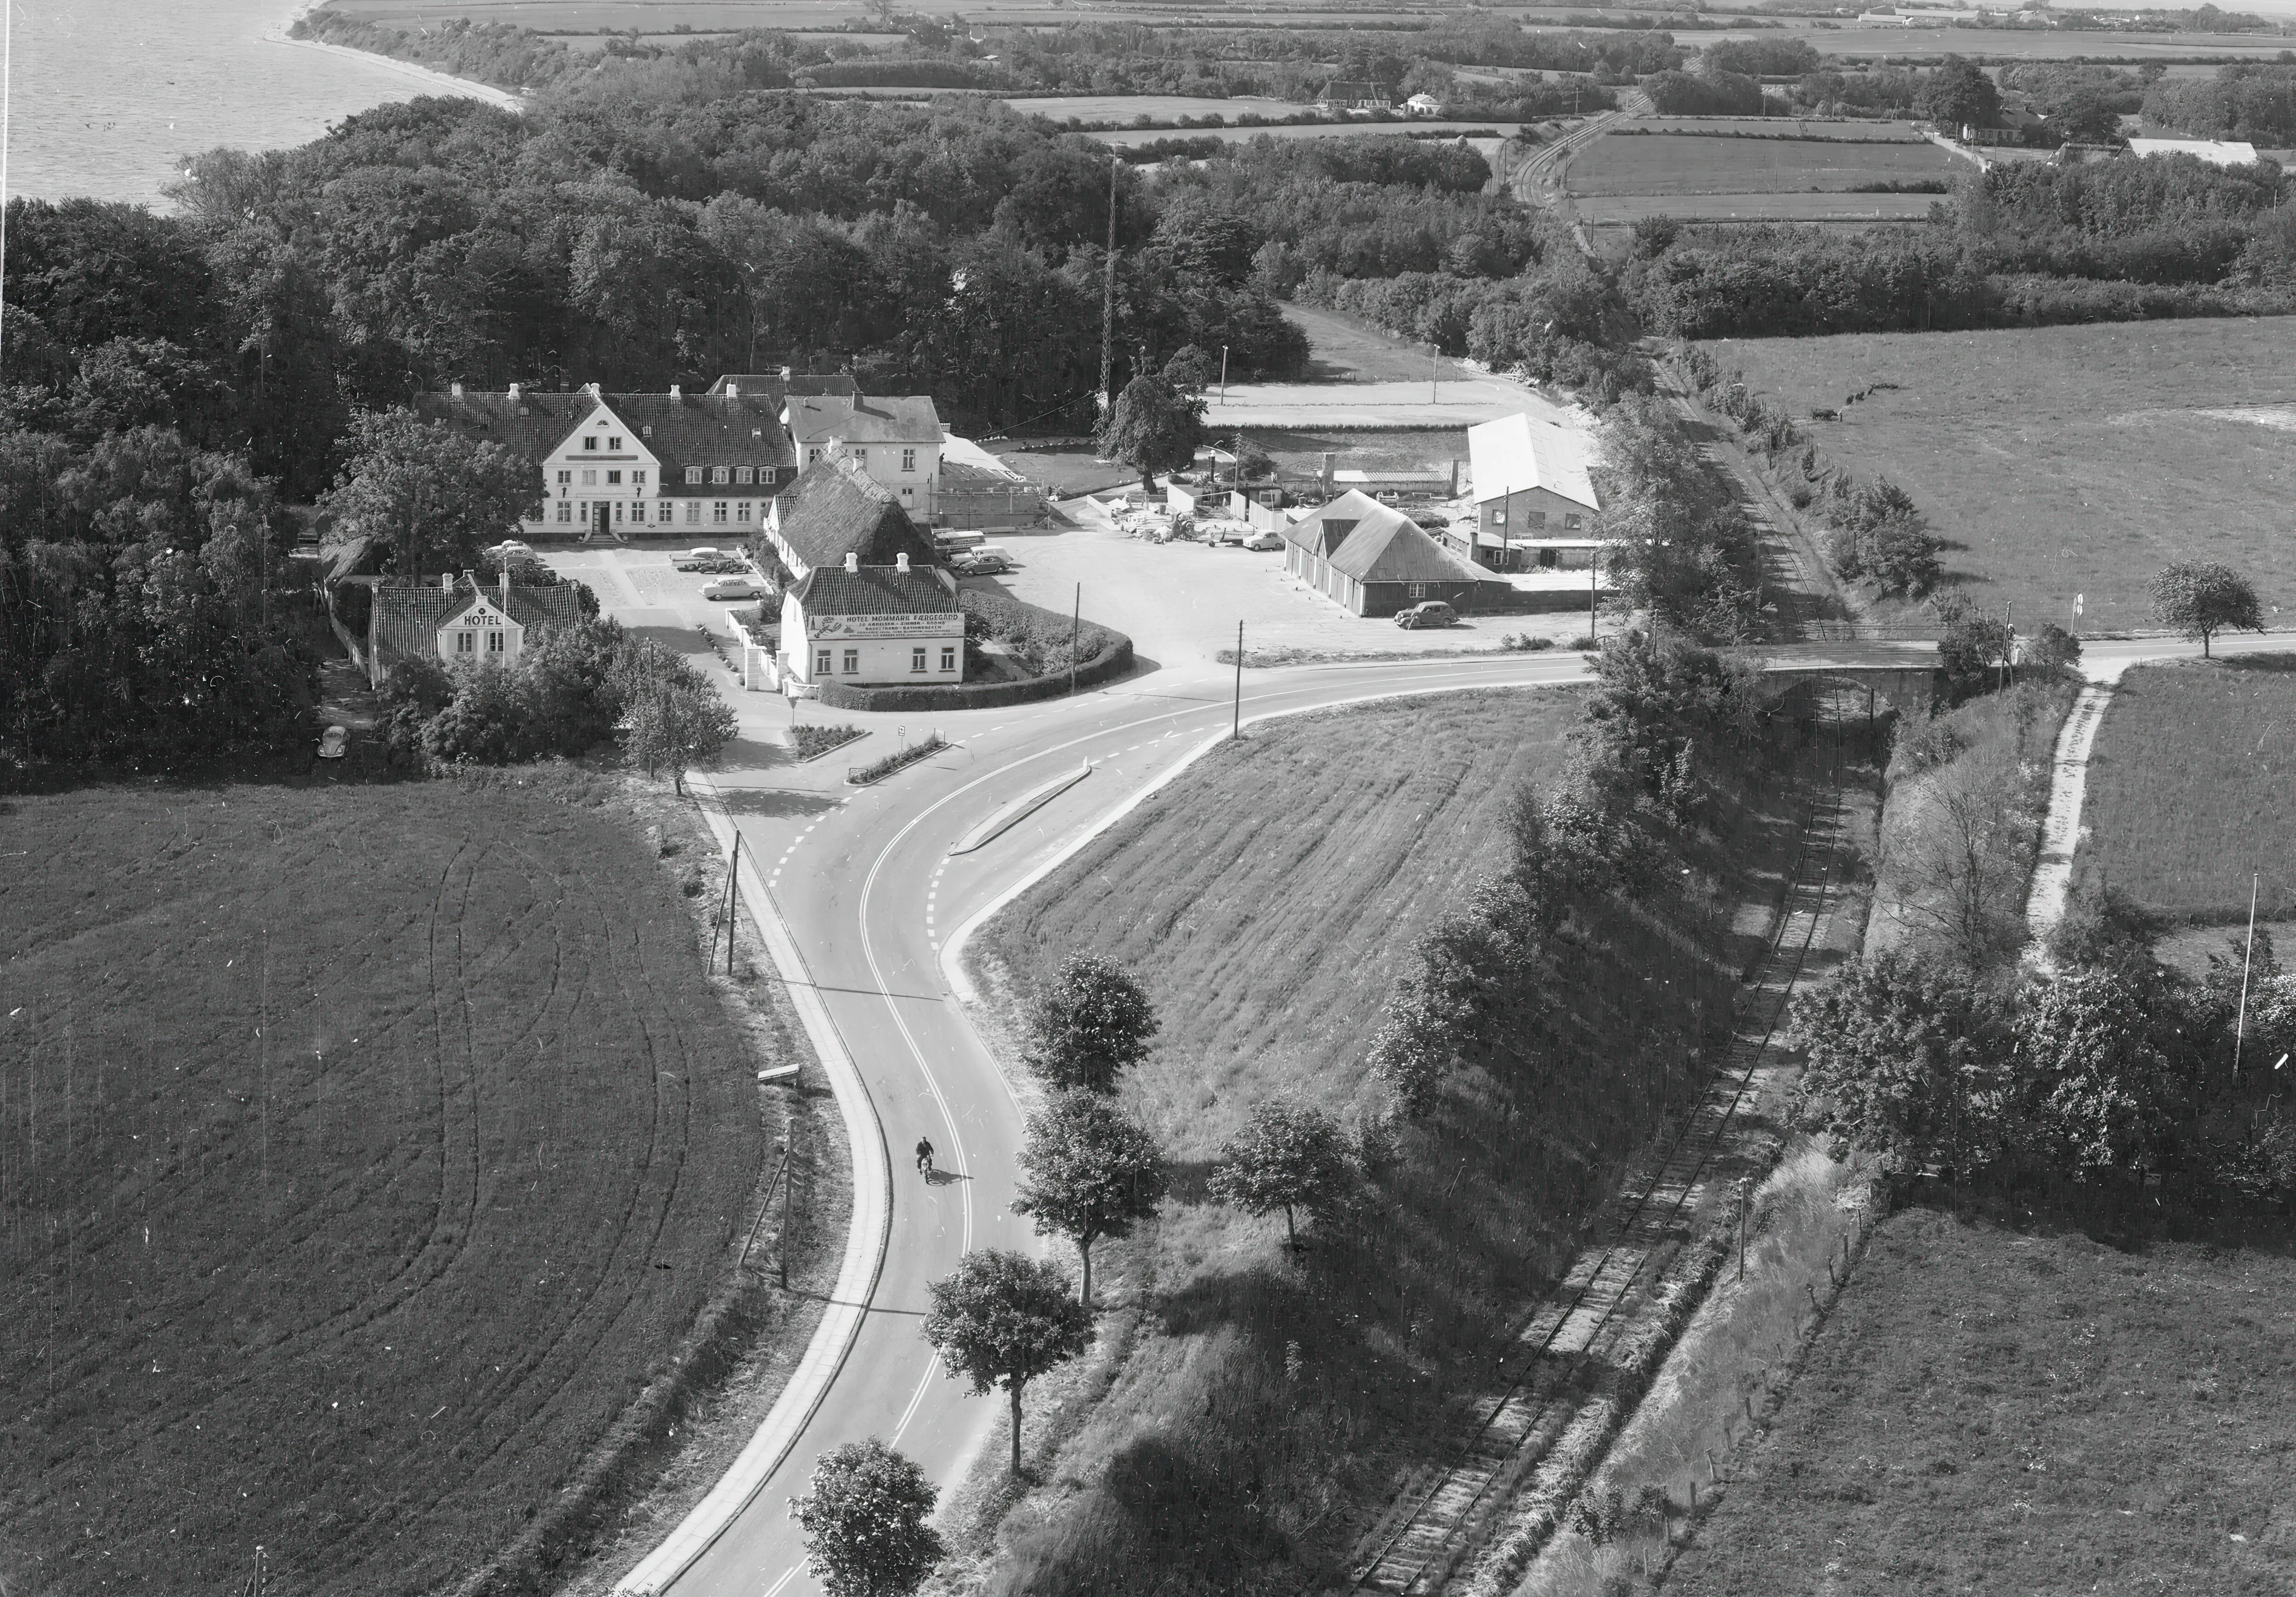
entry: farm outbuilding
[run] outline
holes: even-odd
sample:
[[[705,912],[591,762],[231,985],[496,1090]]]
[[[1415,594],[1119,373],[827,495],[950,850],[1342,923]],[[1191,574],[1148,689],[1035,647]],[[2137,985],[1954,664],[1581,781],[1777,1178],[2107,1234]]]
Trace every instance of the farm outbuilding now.
[[[1451,555],[1406,515],[1359,492],[1351,492],[1281,529],[1286,546],[1286,571],[1357,615],[1374,617],[1388,616],[1424,600],[1442,600],[1464,611],[1472,608],[1480,581],[1476,569]]]

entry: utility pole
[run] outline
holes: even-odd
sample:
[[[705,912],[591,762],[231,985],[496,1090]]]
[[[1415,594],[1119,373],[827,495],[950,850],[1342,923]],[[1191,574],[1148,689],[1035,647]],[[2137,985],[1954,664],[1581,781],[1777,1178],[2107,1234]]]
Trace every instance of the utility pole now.
[[[1599,549],[1590,552],[1589,641],[1597,638],[1597,615],[1599,584]]]
[[[1240,717],[1241,687],[1244,650],[1244,623],[1239,620],[1237,636],[1234,716],[1232,729],[1232,740],[1240,741]]]
[[[734,938],[739,905],[738,873],[741,852],[742,834],[736,828],[729,872],[726,942],[727,953],[726,973],[730,979],[734,974]]]
[[[2013,682],[2013,602],[2005,600],[2005,633],[2001,662],[2001,682],[2005,688]]]
[[[2242,988],[2236,1018],[2235,1051],[2233,1069],[2236,1079],[2240,1072],[2244,1034],[2245,1006],[2249,990],[2260,873],[2252,872],[2251,886],[2251,903],[2246,950],[2244,954]]]
[[[1102,414],[1105,419],[1112,411],[1112,348],[1115,275],[1117,181],[1122,158],[1111,152],[1106,253],[1104,264],[1103,331],[1101,371]]]
[[[1226,385],[1229,354],[1229,346],[1223,344],[1221,353],[1221,366],[1219,382],[1219,402],[1224,407],[1225,400],[1225,389]]]
[[[1077,655],[1080,632],[1080,581],[1076,587],[1072,619],[1070,682],[1070,693],[1072,697],[1077,689]]]
[[[1439,346],[1431,340],[1430,345],[1431,364],[1431,404],[1438,403],[1439,391]]]

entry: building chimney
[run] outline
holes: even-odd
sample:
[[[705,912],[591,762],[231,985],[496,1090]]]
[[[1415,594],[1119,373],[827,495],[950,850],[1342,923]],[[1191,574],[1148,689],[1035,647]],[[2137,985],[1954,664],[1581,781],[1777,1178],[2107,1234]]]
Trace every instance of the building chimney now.
[[[1328,488],[1334,479],[1336,452],[1326,451],[1322,453],[1320,475],[1321,479]]]
[[[896,568],[898,572],[905,574],[910,571],[910,558],[907,552],[903,551],[897,553]]]
[[[511,382],[508,387],[508,398],[514,403],[521,398],[521,385],[516,382]]]
[[[594,399],[601,397],[600,385],[597,381],[594,381],[584,385],[585,390]]]
[[[785,382],[791,379],[793,374],[792,366],[783,364],[779,369],[779,374]]]
[[[463,386],[461,381],[456,381],[450,383],[450,392],[452,397],[459,399],[463,397]]]
[[[848,551],[844,557],[844,569],[849,573],[858,573],[858,553],[854,551]]]
[[[454,578],[452,573],[442,571],[439,576],[441,594],[451,594],[454,587]]]
[[[669,389],[669,397],[673,398],[678,398],[682,397],[682,391],[681,385],[673,382]]]
[[[740,397],[740,387],[737,381],[729,381],[726,384],[725,394],[729,399]]]

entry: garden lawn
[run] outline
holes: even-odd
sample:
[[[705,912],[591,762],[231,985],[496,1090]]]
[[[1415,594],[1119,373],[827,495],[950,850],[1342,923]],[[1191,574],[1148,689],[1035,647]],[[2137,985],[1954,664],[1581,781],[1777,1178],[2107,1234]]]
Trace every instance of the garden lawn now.
[[[1590,908],[1590,947],[1565,951],[1543,1014],[1549,1035],[1511,1041],[1536,1061],[1464,1069],[1346,1223],[1305,1225],[1306,1254],[1286,1258],[1282,1215],[1251,1219],[1208,1200],[1207,1170],[1258,1101],[1292,1094],[1353,1124],[1382,1097],[1365,1064],[1383,1003],[1424,930],[1505,858],[1505,813],[1516,786],[1559,774],[1578,696],[1543,691],[1436,695],[1273,722],[1206,757],[982,929],[971,948],[999,1016],[1023,983],[1076,950],[1107,955],[1142,980],[1163,1022],[1152,1055],[1123,1083],[1124,1107],[1144,1117],[1175,1162],[1175,1198],[1152,1230],[1095,1255],[1107,1337],[1134,1339],[1112,1384],[1049,1462],[1047,1485],[1006,1519],[996,1592],[1044,1593],[1292,1593],[1339,1573],[1357,1536],[1413,1468],[1447,1457],[1460,1443],[1456,1402],[1488,1380],[1493,1357],[1569,1259],[1578,1224],[1610,1190],[1623,1158],[1703,1084],[1695,1059],[1725,1026],[1734,981],[1683,929],[1715,928],[1710,902],[1640,914],[1609,902]],[[1758,816],[1693,857],[1718,878],[1781,852],[1783,816]],[[1710,945],[1735,959],[1746,950],[1716,929]]]
[[[1948,180],[1955,175],[1955,160],[1930,143],[1710,136],[1664,133],[1601,138],[1570,162],[1566,185],[1573,197],[1789,193],[1845,191],[1865,183]]]
[[[1681,1597],[1776,1597],[1777,1593],[1890,1593],[1891,1597],[2177,1592],[2216,1597],[2284,1597],[2296,1560],[2296,1506],[2286,1489],[2296,1443],[2296,1266],[2284,1241],[2260,1249],[2156,1239],[2124,1254],[2073,1231],[2014,1229],[1914,1208],[1883,1223],[1811,1351],[1767,1439],[1753,1446],[1664,1589]]]
[[[2171,920],[2214,923],[2246,921],[2252,873],[2259,878],[2259,913],[2267,921],[2296,915],[2296,655],[2268,655],[2139,667],[2124,675],[2098,731],[2088,769],[2077,875],[2101,879],[2151,912]]]
[[[2296,317],[2171,321],[1986,332],[1717,340],[1708,346],[1724,371],[1742,367],[1749,386],[1781,403],[1832,461],[1862,478],[1883,474],[1908,490],[1950,547],[1946,570],[1993,614],[2008,601],[2020,627],[2070,623],[2074,595],[2086,594],[2085,633],[2126,633],[2152,627],[2149,586],[2159,568],[2177,560],[2218,560],[2247,573],[2269,605],[2296,606],[2296,540],[2287,536],[2287,510],[2296,482]],[[1900,385],[1846,406],[1845,397],[1879,381]],[[1808,422],[1812,406],[1839,409],[1838,422]]]
[[[603,784],[576,777],[544,782],[102,788],[0,803],[0,1585],[51,1593],[229,1591],[245,1579],[260,1543],[277,1590],[375,1597],[447,1592],[550,1505],[718,1286],[765,1142],[749,1055],[707,982],[676,881]]]

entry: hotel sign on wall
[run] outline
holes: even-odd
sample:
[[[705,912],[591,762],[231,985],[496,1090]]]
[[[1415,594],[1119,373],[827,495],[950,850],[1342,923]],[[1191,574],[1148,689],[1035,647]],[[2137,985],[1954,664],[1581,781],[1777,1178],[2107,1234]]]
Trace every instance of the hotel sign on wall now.
[[[963,634],[963,617],[960,612],[823,616],[808,618],[807,635],[814,640],[958,637]]]

